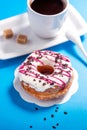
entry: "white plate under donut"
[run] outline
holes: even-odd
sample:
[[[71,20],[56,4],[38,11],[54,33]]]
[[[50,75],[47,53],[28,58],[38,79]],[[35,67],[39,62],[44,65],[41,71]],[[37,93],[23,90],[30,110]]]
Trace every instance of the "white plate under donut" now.
[[[76,93],[78,89],[78,74],[76,70],[74,68],[74,79],[72,85],[67,93],[67,94],[60,98],[48,101],[43,101],[39,100],[32,96],[27,93],[21,86],[18,76],[17,71],[18,71],[18,67],[15,71],[15,77],[13,82],[14,86],[14,87],[19,93],[22,99],[30,103],[34,103],[40,106],[44,107],[48,107],[58,104],[62,104],[68,101],[69,101],[69,100],[72,96],[72,95]]]

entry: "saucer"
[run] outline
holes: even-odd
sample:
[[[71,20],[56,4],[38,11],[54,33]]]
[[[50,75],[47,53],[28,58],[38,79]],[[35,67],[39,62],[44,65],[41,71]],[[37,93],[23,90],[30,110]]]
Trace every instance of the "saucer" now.
[[[64,33],[67,28],[68,28],[73,30],[75,28],[79,35],[79,36],[84,34],[87,33],[87,25],[83,18],[81,16],[74,7],[70,4],[69,9],[68,17],[67,18],[64,24],[64,25],[57,36],[58,37],[56,37],[52,39],[43,39],[39,37],[35,34],[32,31],[30,27],[30,23],[29,22],[27,13],[26,13],[19,15],[3,20],[0,21],[0,59],[7,59],[16,57],[24,55],[29,53],[35,50],[45,49],[52,46],[57,45],[64,42],[68,40]],[[21,34],[20,33],[27,35],[28,39],[28,43],[24,45],[20,44],[17,43],[16,38],[17,34]],[[14,33],[14,37],[10,39],[5,39],[3,36],[3,30],[7,28],[11,28],[12,29]]]
[[[18,67],[15,71],[15,77],[13,83],[14,87],[17,92],[19,92],[20,95],[23,100],[29,103],[33,103],[39,106],[44,107],[48,107],[58,104],[62,104],[68,101],[69,101],[72,96],[73,95],[77,92],[78,88],[78,72],[74,69],[73,68],[74,72],[74,79],[72,85],[67,93],[68,94],[66,94],[60,98],[51,100],[49,101],[43,101],[39,100],[32,96],[27,93],[21,86],[18,76],[18,71],[17,73],[18,69]]]

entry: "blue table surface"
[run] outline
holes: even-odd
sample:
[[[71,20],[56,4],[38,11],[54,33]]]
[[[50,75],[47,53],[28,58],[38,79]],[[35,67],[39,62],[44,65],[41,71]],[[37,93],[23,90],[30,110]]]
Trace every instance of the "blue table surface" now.
[[[0,60],[0,130],[19,130],[17,129],[24,130],[30,130],[28,129],[37,130],[43,130],[43,129],[47,130],[51,130],[55,129],[60,130],[68,130],[73,129],[82,130],[87,130],[87,79],[87,61],[81,52],[78,47],[69,41],[64,44],[48,48],[50,50],[56,51],[64,54],[70,57],[73,66],[78,72],[79,77],[78,84],[79,82],[79,87],[78,91],[74,94],[70,100],[64,104],[60,105],[58,105],[46,108],[40,107],[34,104],[32,104],[28,103],[23,100],[22,100],[17,91],[13,88],[14,72],[17,66],[20,65],[27,55],[21,56],[16,58],[5,60]],[[23,13],[27,11],[26,2],[26,0],[6,0],[2,1],[0,0],[0,20]],[[77,0],[70,0],[70,3],[76,8],[86,21],[87,21],[87,0],[81,0],[83,1]],[[87,36],[86,34],[82,36],[83,47],[84,46],[87,51]]]

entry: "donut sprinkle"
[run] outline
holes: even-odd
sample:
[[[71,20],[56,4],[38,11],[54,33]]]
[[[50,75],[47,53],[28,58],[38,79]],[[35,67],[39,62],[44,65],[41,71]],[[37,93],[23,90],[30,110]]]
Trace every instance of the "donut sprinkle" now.
[[[61,89],[65,88],[69,81],[72,76],[73,69],[72,68],[71,63],[68,57],[62,55],[62,54],[55,52],[47,50],[43,51],[42,51],[36,50],[38,51],[35,51],[29,55],[19,68],[18,71],[20,81],[23,81],[33,88],[37,91],[41,91],[42,92],[50,88],[52,88],[56,86],[58,86],[60,90]]]

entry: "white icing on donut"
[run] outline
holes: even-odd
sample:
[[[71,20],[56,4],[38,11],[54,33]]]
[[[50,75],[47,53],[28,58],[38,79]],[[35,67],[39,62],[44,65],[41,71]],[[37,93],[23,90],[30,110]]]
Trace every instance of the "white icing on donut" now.
[[[25,83],[29,84],[29,86],[33,88],[37,91],[41,91],[42,92],[49,88],[51,88],[55,87],[56,84],[60,89],[65,88],[67,84],[72,76],[73,69],[72,69],[70,60],[69,59],[69,58],[60,54],[59,53],[47,50],[44,51],[36,51],[30,54],[22,64],[21,66],[20,64],[19,71],[19,77],[20,81],[24,81]],[[48,65],[53,67],[54,69],[53,73],[48,75],[42,74],[37,70],[37,66],[45,66],[43,65]]]

